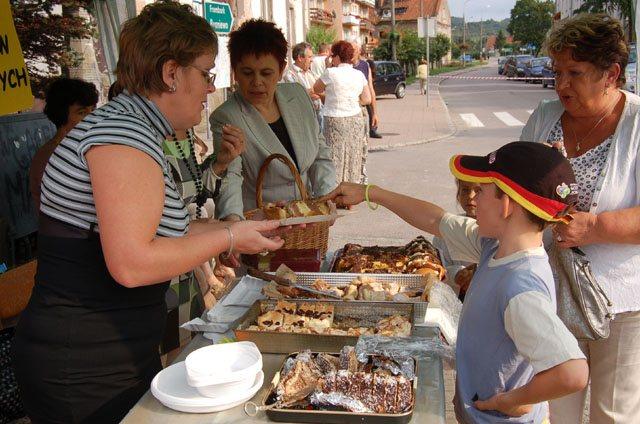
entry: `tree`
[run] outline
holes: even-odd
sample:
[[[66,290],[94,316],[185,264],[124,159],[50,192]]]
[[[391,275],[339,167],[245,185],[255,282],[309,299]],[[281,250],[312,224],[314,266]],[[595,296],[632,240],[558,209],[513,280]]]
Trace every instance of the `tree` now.
[[[619,11],[623,20],[627,22],[628,38],[630,41],[635,39],[635,31],[634,27],[635,13],[633,2],[633,0],[584,0],[582,6],[575,12],[604,13],[613,14]]]
[[[40,90],[51,76],[71,67],[80,65],[82,58],[70,48],[70,38],[86,38],[92,35],[90,22],[84,18],[70,15],[68,11],[80,8],[86,8],[91,4],[90,0],[10,0],[11,9],[17,33],[22,49],[34,92]],[[53,13],[54,6],[63,6],[63,14]]]
[[[500,29],[497,34],[496,37],[495,45],[495,49],[499,51],[505,46],[506,42],[506,37],[502,29]]]
[[[514,40],[520,41],[524,45],[532,44],[538,50],[544,41],[547,31],[551,28],[552,22],[552,17],[555,10],[555,5],[553,1],[549,0],[540,1],[538,0],[517,0],[511,12],[511,18],[507,29],[513,36]]]
[[[431,63],[439,63],[444,56],[446,56],[451,49],[451,41],[446,35],[442,34],[437,34],[436,38],[430,38],[429,43],[429,59]]]
[[[312,25],[309,29],[306,36],[306,41],[312,45],[314,52],[318,52],[320,44],[332,44],[336,38],[336,34],[334,30],[329,30],[323,27],[315,25]]]

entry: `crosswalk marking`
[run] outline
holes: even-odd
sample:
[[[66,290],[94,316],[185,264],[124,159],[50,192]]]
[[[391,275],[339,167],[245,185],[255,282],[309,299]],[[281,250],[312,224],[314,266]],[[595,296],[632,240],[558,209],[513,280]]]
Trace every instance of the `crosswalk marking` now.
[[[493,112],[493,114],[505,124],[508,126],[524,126],[524,123],[520,121],[507,112]]]
[[[484,127],[484,124],[479,120],[475,114],[471,113],[463,113],[465,114],[460,114],[460,116],[465,122],[469,127]]]

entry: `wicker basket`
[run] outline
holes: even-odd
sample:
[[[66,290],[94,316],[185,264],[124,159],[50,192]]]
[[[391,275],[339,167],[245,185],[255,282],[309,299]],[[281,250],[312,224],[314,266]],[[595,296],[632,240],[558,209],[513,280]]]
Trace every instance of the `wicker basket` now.
[[[285,242],[283,249],[319,249],[322,256],[324,256],[328,248],[328,238],[330,222],[322,222],[308,225],[304,228],[294,228],[282,236]],[[263,183],[269,164],[276,159],[288,166],[294,178],[299,191],[303,200],[308,200],[309,198],[306,188],[295,165],[285,156],[280,154],[272,154],[266,158],[259,171],[256,187],[256,203],[258,208],[245,212],[245,218],[250,219],[259,212],[262,212],[263,204],[262,191]]]

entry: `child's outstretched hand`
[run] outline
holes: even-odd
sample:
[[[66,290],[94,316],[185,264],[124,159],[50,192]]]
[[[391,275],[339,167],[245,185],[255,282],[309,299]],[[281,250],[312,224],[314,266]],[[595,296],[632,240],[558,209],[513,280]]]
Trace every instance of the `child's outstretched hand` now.
[[[365,192],[366,186],[359,184],[347,182],[342,182],[339,186],[330,193],[320,199],[325,200],[333,200],[337,206],[350,206],[359,204],[365,200]]]
[[[508,393],[499,393],[486,400],[479,400],[474,402],[475,407],[480,410],[492,410],[497,411],[512,417],[519,417],[532,411],[532,405],[514,405],[510,400]]]

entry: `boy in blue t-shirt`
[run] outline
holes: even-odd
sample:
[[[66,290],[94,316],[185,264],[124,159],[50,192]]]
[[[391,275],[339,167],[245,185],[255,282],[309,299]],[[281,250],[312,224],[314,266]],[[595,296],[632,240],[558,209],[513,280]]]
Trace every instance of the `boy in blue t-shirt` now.
[[[570,163],[557,151],[541,143],[513,142],[484,157],[474,156],[453,156],[450,165],[453,175],[460,180],[480,183],[481,189],[477,197],[476,219],[450,214],[435,205],[373,186],[343,183],[328,196],[339,204],[354,205],[366,200],[371,208],[371,202],[382,204],[415,227],[443,238],[452,257],[479,263],[466,297],[458,330],[456,352],[456,393],[454,401],[457,420],[463,423],[548,423],[547,401],[582,390],[588,384],[588,368],[586,360],[575,339],[556,315],[554,282],[547,255],[542,246],[542,231],[548,223],[565,223],[571,218],[566,214],[575,200],[575,179]]]

